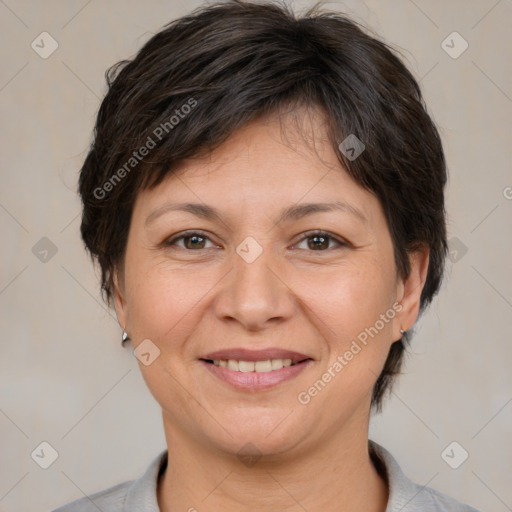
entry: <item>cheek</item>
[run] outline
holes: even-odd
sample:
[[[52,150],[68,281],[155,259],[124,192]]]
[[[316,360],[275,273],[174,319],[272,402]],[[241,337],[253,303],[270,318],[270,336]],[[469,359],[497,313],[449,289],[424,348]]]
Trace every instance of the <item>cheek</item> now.
[[[337,375],[342,375],[338,382],[342,381],[345,388],[344,393],[353,387],[361,387],[356,393],[370,388],[380,372],[389,351],[394,319],[397,313],[395,278],[393,262],[384,258],[379,261],[369,258],[367,262],[344,272],[333,274],[330,280],[317,295],[316,302],[319,314],[329,329],[324,329],[328,343],[328,368]]]
[[[182,344],[201,321],[205,306],[211,299],[210,295],[221,277],[220,273],[209,270],[199,272],[196,266],[176,268],[165,261],[149,261],[139,262],[133,261],[131,274],[127,274],[127,290],[129,298],[129,314],[133,330],[138,339],[149,338],[155,341],[163,351],[178,350]]]
[[[379,261],[373,258],[362,258],[352,264],[336,270],[332,270],[321,279],[312,279],[309,288],[317,290],[312,296],[318,312],[330,325],[337,326],[334,330],[354,334],[354,329],[361,330],[374,324],[376,320],[392,306],[396,292],[394,267],[386,262],[384,257]]]
[[[355,275],[346,278],[332,281],[329,293],[325,293],[321,303],[319,294],[317,304],[321,322],[317,322],[317,328],[322,332],[327,353],[315,376],[301,391],[297,398],[301,404],[310,403],[318,410],[331,410],[335,418],[334,425],[347,420],[347,415],[369,400],[376,381],[382,369],[388,353],[391,342],[391,330],[396,313],[393,290],[389,280],[381,274],[376,274],[373,280],[367,280],[369,274]],[[329,328],[324,328],[325,323]]]

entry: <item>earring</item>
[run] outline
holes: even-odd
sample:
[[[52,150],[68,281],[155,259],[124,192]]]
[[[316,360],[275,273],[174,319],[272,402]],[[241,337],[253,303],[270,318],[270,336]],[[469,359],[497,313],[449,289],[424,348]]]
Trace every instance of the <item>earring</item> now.
[[[128,335],[124,329],[123,328],[122,340],[122,344],[123,346],[126,341],[130,341],[130,339]]]

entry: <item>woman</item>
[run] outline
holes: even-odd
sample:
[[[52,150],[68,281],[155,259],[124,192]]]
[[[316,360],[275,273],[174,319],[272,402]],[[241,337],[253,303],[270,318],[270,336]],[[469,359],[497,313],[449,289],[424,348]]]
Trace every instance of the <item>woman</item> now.
[[[370,409],[378,410],[400,368],[410,329],[439,289],[447,247],[444,209],[445,161],[439,135],[424,106],[419,87],[405,65],[384,45],[344,16],[312,9],[298,20],[286,6],[233,0],[204,7],[175,21],[151,38],[132,61],[119,62],[108,74],[109,89],[98,114],[95,139],[81,171],[79,189],[83,203],[81,233],[86,246],[102,270],[102,289],[109,304],[115,306],[124,341],[131,340],[145,381],[161,408],[168,450],[157,456],[143,476],[59,508],[59,512],[84,511],[316,511],[475,511],[470,507],[407,478],[389,452],[368,438]]]

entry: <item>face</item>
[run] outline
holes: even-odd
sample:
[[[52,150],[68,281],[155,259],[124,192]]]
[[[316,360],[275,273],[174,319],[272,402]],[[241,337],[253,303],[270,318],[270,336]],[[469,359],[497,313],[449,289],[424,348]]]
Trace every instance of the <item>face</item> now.
[[[262,453],[303,452],[352,429],[366,435],[372,388],[384,364],[392,342],[400,338],[400,328],[408,329],[415,321],[429,254],[418,252],[411,256],[412,273],[405,282],[397,276],[389,230],[379,200],[360,186],[344,171],[324,134],[321,117],[315,114],[302,128],[302,136],[284,119],[287,137],[283,141],[280,122],[275,118],[251,122],[235,133],[208,157],[186,160],[175,173],[153,189],[140,192],[134,206],[123,269],[116,278],[115,299],[118,318],[143,356],[139,364],[148,387],[162,408],[166,434],[181,433],[204,446],[235,454],[249,441]],[[200,207],[179,208],[184,203],[197,203]],[[330,208],[303,205],[332,204]]]

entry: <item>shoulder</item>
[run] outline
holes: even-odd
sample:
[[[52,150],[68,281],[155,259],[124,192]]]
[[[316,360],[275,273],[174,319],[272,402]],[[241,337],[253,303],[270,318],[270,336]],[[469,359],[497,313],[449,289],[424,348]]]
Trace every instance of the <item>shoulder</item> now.
[[[403,472],[394,457],[384,448],[373,441],[369,440],[369,450],[373,460],[377,468],[384,472],[387,478],[389,487],[389,497],[386,512],[479,512],[478,510],[449,496],[429,487],[420,485],[409,479]]]
[[[423,510],[445,512],[479,512],[478,510],[470,506],[432,488],[415,484],[418,490],[418,498],[414,508],[410,510]]]
[[[64,505],[52,512],[98,512],[99,509],[103,512],[121,512],[123,511],[128,491],[133,481],[127,481],[104,490],[95,493],[89,496],[83,497]]]
[[[66,504],[51,512],[138,512],[143,510],[147,512],[158,512],[157,489],[159,477],[166,468],[168,452],[165,450],[152,460],[152,461],[144,473],[138,479],[123,482],[109,488],[81,498]]]

